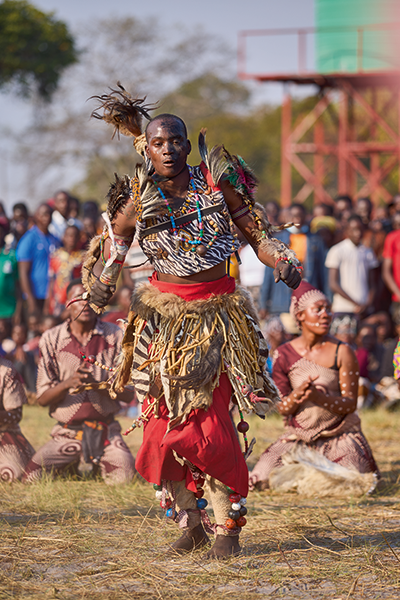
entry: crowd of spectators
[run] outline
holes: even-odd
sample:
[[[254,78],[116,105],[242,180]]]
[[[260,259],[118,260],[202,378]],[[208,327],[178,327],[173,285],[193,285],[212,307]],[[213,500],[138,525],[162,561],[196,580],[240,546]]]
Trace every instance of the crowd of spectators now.
[[[348,196],[338,196],[333,205],[323,204],[315,205],[309,214],[302,204],[293,204],[288,208],[282,209],[275,203],[269,202],[266,207],[270,222],[276,225],[295,223],[290,228],[277,232],[276,236],[292,247],[304,265],[304,279],[325,293],[332,303],[333,318],[331,334],[354,347],[360,366],[359,407],[369,407],[381,403],[392,409],[400,405],[400,392],[393,378],[393,352],[397,344],[400,328],[400,195],[396,195],[388,205],[374,207],[369,198],[360,198],[354,201]],[[241,252],[242,263],[239,268],[240,278],[254,296],[269,344],[273,350],[280,343],[300,334],[289,313],[292,291],[281,282],[275,283],[272,271],[248,256],[244,247]]]
[[[332,302],[333,318],[331,334],[355,348],[360,365],[360,405],[369,406],[381,401],[389,388],[387,401],[390,406],[397,406],[398,388],[393,385],[392,355],[400,332],[400,195],[396,195],[389,205],[374,207],[369,198],[360,198],[354,201],[348,196],[339,196],[332,205],[317,203],[309,213],[304,205],[295,203],[290,207],[282,209],[272,200],[265,205],[270,223],[277,226],[288,222],[295,223],[289,228],[277,232],[276,236],[293,248],[304,266],[304,279],[322,291]],[[0,203],[0,355],[12,361],[22,377],[28,391],[35,392],[40,339],[43,333],[65,320],[66,289],[69,283],[80,276],[84,253],[89,241],[104,225],[97,203],[93,201],[82,203],[65,191],[57,191],[53,198],[42,204],[31,215],[25,202],[17,202],[9,219]],[[241,263],[236,276],[252,292],[271,350],[299,333],[289,314],[291,291],[282,281],[275,284],[272,270],[259,263],[252,250],[244,241],[240,253]],[[127,258],[126,266],[133,265],[135,269],[124,269],[120,287],[104,320],[116,324],[128,314],[131,291],[138,282],[146,280],[152,269],[135,241]]]

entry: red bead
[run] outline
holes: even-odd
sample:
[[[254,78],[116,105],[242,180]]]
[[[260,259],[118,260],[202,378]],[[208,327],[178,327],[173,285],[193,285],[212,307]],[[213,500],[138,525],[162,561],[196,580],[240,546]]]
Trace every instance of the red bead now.
[[[239,503],[242,495],[235,493],[229,495],[229,501],[232,503]]]
[[[204,495],[204,490],[202,489],[198,489],[200,490],[196,490],[198,491],[194,493],[196,494],[194,494],[196,498],[202,498]]]
[[[89,364],[94,364],[96,361],[96,357],[93,355],[91,355],[86,358],[87,362],[91,363]]]
[[[240,421],[237,426],[237,430],[240,431],[238,432],[243,434],[246,433],[249,429],[249,424],[245,421]]]
[[[238,527],[244,527],[246,525],[247,521],[245,517],[242,516],[238,519],[237,519],[236,523]]]
[[[172,503],[170,499],[166,499],[164,503],[163,502],[162,500],[160,503],[161,508],[167,508],[171,507]]]
[[[229,529],[231,530],[236,528],[237,526],[235,521],[231,519],[227,519],[225,523],[225,526]]]

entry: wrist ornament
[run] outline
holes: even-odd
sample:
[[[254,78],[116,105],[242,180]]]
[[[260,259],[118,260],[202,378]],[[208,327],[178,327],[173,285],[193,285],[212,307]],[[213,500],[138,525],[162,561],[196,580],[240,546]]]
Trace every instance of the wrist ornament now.
[[[116,284],[127,254],[133,239],[133,235],[126,236],[116,235],[113,230],[110,220],[107,213],[103,213],[102,216],[106,223],[106,225],[103,231],[100,242],[101,253],[101,257],[104,267],[102,272],[99,278],[100,282],[108,286],[111,286]],[[109,257],[105,261],[104,252],[104,242],[108,237],[111,241]]]
[[[303,270],[303,268],[297,259],[293,260],[292,258],[284,256],[277,258],[274,268],[276,269],[280,261],[281,262],[285,262],[295,267],[296,270],[301,274]]]

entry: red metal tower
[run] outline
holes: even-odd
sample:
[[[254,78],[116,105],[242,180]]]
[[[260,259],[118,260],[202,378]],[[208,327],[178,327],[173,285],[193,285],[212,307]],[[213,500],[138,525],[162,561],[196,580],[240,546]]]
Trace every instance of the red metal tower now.
[[[292,124],[292,99],[287,85],[282,106],[281,141],[281,205],[288,206],[292,201],[303,202],[313,193],[315,202],[332,202],[335,194],[348,194],[355,198],[369,195],[375,203],[391,200],[394,180],[400,193],[400,70],[396,68],[382,71],[363,71],[364,32],[374,30],[391,32],[398,30],[400,36],[400,22],[351,28],[357,34],[357,71],[324,74],[307,72],[306,68],[307,42],[309,36],[321,32],[321,28],[252,30],[239,32],[238,57],[238,74],[240,79],[250,79],[262,82],[272,81],[302,85],[313,84],[319,88],[320,97],[311,111],[298,122]],[[256,36],[297,36],[298,69],[296,73],[251,73],[247,71],[247,39]],[[292,197],[292,171],[293,167],[305,181],[300,190]],[[327,119],[323,116],[329,113],[337,122],[332,137],[332,127],[327,131]],[[326,187],[326,179],[333,174],[336,184],[334,189]],[[357,126],[355,114],[363,114],[363,127]],[[390,177],[392,181],[392,190],[388,191],[387,182]],[[335,33],[335,28],[324,28],[328,33]]]

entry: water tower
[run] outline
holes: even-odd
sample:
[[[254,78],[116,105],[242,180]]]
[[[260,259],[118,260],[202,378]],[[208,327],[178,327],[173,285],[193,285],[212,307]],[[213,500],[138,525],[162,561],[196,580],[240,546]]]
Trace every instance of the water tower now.
[[[282,107],[281,142],[281,204],[287,207],[292,201],[303,202],[313,193],[315,202],[331,202],[336,194],[348,194],[354,197],[370,196],[375,203],[388,202],[394,192],[400,190],[400,0],[315,0],[316,27],[293,29],[248,30],[239,33],[238,57],[239,78],[265,82],[274,81],[299,85],[316,85],[319,91],[319,98],[314,107],[296,123],[292,124],[292,98],[287,84]],[[283,36],[288,40],[297,39],[297,68],[288,73],[249,72],[247,53],[253,38],[279,39]],[[292,174],[294,168],[305,182],[294,196],[292,190]],[[307,62],[314,44],[314,68],[307,69]]]

